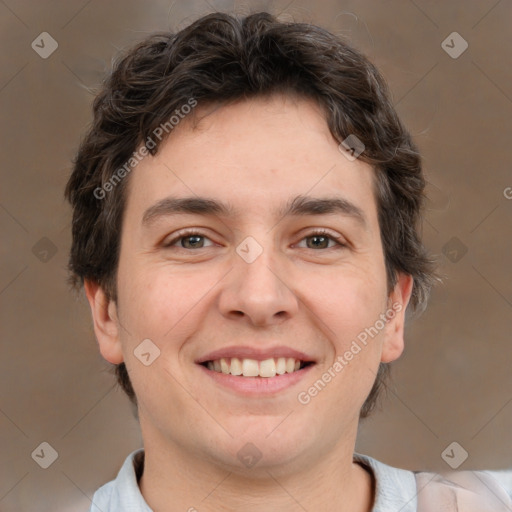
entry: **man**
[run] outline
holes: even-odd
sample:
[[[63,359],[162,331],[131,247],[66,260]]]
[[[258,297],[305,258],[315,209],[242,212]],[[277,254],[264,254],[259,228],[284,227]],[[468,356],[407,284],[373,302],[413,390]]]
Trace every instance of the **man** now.
[[[353,49],[317,26],[281,23],[265,12],[240,19],[217,13],[200,19],[177,34],[157,34],[140,43],[120,60],[94,103],[94,123],[80,147],[66,193],[74,209],[70,267],[74,283],[85,287],[102,356],[116,367],[118,381],[136,406],[145,448],[129,455],[116,480],[96,491],[90,511],[276,511],[315,510],[346,512],[440,510],[483,510],[500,510],[512,503],[502,484],[507,476],[482,472],[446,480],[431,474],[403,471],[354,452],[358,422],[372,411],[389,364],[402,354],[405,311],[424,307],[436,273],[418,235],[425,184],[418,152],[392,107],[384,81],[373,65]]]

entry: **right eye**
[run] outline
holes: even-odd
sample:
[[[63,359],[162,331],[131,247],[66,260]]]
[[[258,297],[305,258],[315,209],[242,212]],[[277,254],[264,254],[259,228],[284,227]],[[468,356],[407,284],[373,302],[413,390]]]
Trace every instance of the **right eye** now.
[[[175,244],[181,241],[181,245],[180,249],[200,249],[206,247],[201,243],[201,239],[205,239],[210,240],[208,237],[200,232],[193,230],[187,230],[177,233],[169,242],[165,242],[164,248],[169,248],[175,246]],[[183,246],[183,241],[187,241],[185,245],[189,246]]]

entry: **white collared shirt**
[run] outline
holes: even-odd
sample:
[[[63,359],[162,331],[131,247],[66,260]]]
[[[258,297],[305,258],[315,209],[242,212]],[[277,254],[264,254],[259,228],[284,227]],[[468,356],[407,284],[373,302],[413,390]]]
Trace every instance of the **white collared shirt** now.
[[[451,473],[443,477],[435,473],[407,471],[389,466],[365,455],[354,454],[354,461],[359,462],[372,472],[376,482],[374,507],[371,512],[512,512],[512,471],[464,471]],[[116,478],[99,488],[94,494],[90,512],[152,512],[139,490],[137,474],[141,474],[144,453],[141,449],[133,452],[127,457]]]

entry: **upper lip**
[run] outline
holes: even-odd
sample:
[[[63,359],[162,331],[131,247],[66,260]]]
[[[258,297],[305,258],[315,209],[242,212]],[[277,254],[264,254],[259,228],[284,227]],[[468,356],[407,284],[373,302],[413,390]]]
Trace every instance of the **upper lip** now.
[[[226,347],[210,352],[194,361],[199,364],[209,361],[217,360],[223,358],[227,358],[252,359],[261,361],[272,358],[277,357],[295,358],[305,362],[315,362],[314,358],[300,351],[284,346],[278,346],[262,349],[249,346],[234,346]]]

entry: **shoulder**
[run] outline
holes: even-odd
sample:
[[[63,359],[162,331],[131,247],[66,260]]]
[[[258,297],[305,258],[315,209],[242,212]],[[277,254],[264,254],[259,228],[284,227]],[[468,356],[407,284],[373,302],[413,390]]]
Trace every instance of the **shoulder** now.
[[[372,512],[432,512],[480,512],[484,511],[503,512],[510,512],[512,508],[512,471],[464,471],[441,474],[430,472],[414,472],[396,468],[364,455],[354,454],[354,460],[366,465],[373,473],[375,480],[375,503]]]
[[[418,487],[418,512],[436,512],[440,511],[479,512],[483,511],[508,512],[512,510],[512,488],[510,480],[512,479],[512,471],[506,472],[480,471],[460,471],[443,474],[431,473],[415,473]],[[507,483],[507,472],[509,482]]]

